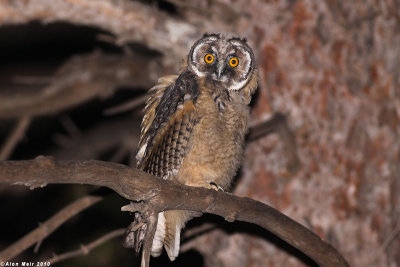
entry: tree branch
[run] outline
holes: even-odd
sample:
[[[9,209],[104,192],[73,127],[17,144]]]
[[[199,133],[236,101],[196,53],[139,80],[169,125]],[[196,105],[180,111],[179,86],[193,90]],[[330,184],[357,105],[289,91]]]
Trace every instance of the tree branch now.
[[[7,139],[4,143],[0,150],[0,160],[4,160],[8,159],[10,155],[11,155],[18,143],[23,137],[26,131],[29,126],[31,121],[30,117],[23,117],[18,120],[17,124],[13,130],[12,130]]]
[[[77,200],[65,207],[39,226],[39,227],[24,236],[19,240],[14,243],[7,248],[0,252],[0,263],[11,259],[25,250],[34,244],[41,241],[57,229],[61,225],[72,217],[79,213],[83,210],[87,208],[100,201],[103,198],[99,196],[91,196],[87,195]],[[7,171],[2,167],[0,167],[1,171]]]
[[[194,42],[202,33],[200,29],[182,20],[177,19],[140,2],[108,0],[104,1],[93,1],[82,0],[78,1],[58,0],[49,1],[45,0],[37,0],[32,2],[21,0],[13,0],[0,3],[0,24],[17,24],[26,23],[30,21],[39,21],[46,23],[61,21],[68,22],[75,24],[98,27],[111,33],[117,37],[118,43],[133,42],[139,42],[152,49],[160,51],[171,56],[169,62],[173,58],[182,57],[189,47],[187,45]]]
[[[345,259],[329,244],[309,230],[266,204],[247,198],[242,198],[229,194],[203,188],[191,187],[163,180],[142,171],[119,164],[97,161],[55,161],[51,158],[42,156],[33,160],[17,161],[6,161],[0,162],[0,183],[27,185],[33,188],[51,183],[71,183],[88,184],[108,187],[127,199],[135,201],[143,201],[145,208],[154,212],[169,210],[190,210],[215,214],[223,217],[229,221],[239,220],[256,224],[266,229],[306,254],[321,266],[349,266]]]
[[[86,245],[81,245],[80,249],[79,249],[65,253],[58,255],[54,255],[51,259],[43,261],[46,262],[50,262],[50,264],[52,264],[65,260],[78,256],[83,255],[90,253],[90,251],[104,243],[116,237],[121,236],[125,233],[125,229],[117,229],[105,235]]]
[[[104,114],[108,116],[113,115],[120,113],[122,113],[132,109],[136,108],[145,104],[149,97],[148,93],[144,95],[139,97],[128,101],[119,105],[108,109],[104,111]]]
[[[80,155],[81,159],[90,158],[92,157],[88,156],[88,151],[95,153],[99,151],[93,146],[95,144],[107,147],[108,148],[114,144],[113,140],[121,142],[126,134],[131,140],[132,136],[136,136],[133,130],[138,130],[137,120],[129,116],[121,121],[105,123],[107,127],[97,127],[85,135],[79,137],[80,139],[72,141],[68,146],[74,153]],[[97,201],[93,201],[89,205],[86,200],[90,196],[88,195],[63,208],[59,213],[65,217],[63,221],[59,221],[56,218],[57,214],[53,216],[39,227],[29,233],[18,241],[11,245],[4,251],[6,255],[2,255],[0,258],[4,258],[9,259],[21,253],[33,244],[38,244],[54,231],[43,231],[40,229],[52,229],[51,225],[51,221],[55,220],[58,221],[57,228],[61,225],[80,212],[97,203]],[[250,131],[248,141],[252,141],[256,140],[264,135],[271,133],[279,129],[280,125],[286,123],[285,118],[280,114],[276,114],[274,117],[251,128]],[[64,153],[57,153],[56,159],[68,158],[68,152],[64,150]],[[108,141],[99,142],[98,139],[99,139]],[[121,135],[124,131],[127,133]],[[132,147],[130,151],[135,150]],[[107,142],[111,142],[108,146]],[[187,230],[184,234],[188,234]],[[136,229],[130,231],[135,231]]]
[[[155,82],[153,77],[160,73],[162,66],[154,63],[146,57],[135,54],[131,55],[110,55],[97,52],[88,55],[71,57],[63,66],[59,68],[52,80],[52,83],[39,91],[35,90],[31,91],[14,93],[10,92],[4,92],[0,93],[0,119],[7,118],[18,118],[24,116],[28,116],[32,117],[46,114],[52,114],[77,105],[87,101],[96,97],[105,97],[111,95],[114,89],[120,86],[131,86],[148,88]]]

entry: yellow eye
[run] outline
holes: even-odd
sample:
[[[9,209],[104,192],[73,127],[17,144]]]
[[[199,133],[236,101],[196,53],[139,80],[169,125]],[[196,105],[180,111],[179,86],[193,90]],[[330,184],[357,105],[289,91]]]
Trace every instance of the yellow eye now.
[[[213,62],[214,60],[214,56],[211,54],[206,54],[204,58],[205,62],[209,64]]]
[[[239,63],[239,62],[238,58],[234,57],[232,57],[229,61],[229,65],[232,67],[236,67]]]

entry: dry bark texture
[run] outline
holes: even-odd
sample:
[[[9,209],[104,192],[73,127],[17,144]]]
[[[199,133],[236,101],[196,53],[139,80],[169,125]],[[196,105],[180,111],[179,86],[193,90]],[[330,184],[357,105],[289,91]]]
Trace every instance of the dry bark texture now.
[[[193,42],[205,32],[230,32],[247,38],[256,53],[261,72],[260,87],[252,112],[253,125],[268,118],[277,111],[286,114],[290,126],[294,131],[302,167],[296,174],[287,170],[288,159],[285,145],[277,135],[272,135],[249,144],[247,148],[242,173],[234,187],[234,194],[249,197],[270,204],[314,231],[337,247],[353,266],[400,266],[400,242],[398,236],[400,221],[400,50],[400,2],[393,0],[318,1],[304,0],[247,1],[243,0],[193,1],[172,0],[166,2],[173,7],[173,12],[160,9],[155,1],[149,3],[119,0],[72,0],[2,0],[0,4],[0,25],[27,23],[35,19],[43,23],[62,22],[95,27],[113,34],[117,45],[139,43],[162,54],[162,73],[174,73],[181,57],[185,55]],[[207,266],[305,266],[299,260],[263,238],[241,233],[229,233],[217,228],[192,240],[185,247],[195,247],[203,254]],[[148,74],[146,79],[155,80],[154,75]]]
[[[294,176],[288,178],[283,171],[282,145],[271,136],[249,145],[242,179],[235,192],[239,195],[247,195],[273,205],[309,227],[331,242],[343,252],[353,266],[399,266],[399,243],[394,232],[399,219],[399,167],[400,67],[399,2],[391,1],[296,1],[290,5],[285,0],[262,5],[252,10],[258,25],[262,25],[263,39],[260,43],[260,65],[263,72],[263,84],[259,99],[253,113],[255,120],[262,118],[272,111],[278,111],[288,114],[289,123],[294,129],[303,169]],[[253,262],[256,267],[261,261],[260,252],[269,258],[272,266],[298,266],[292,259],[256,238],[242,241],[249,249],[246,261]],[[391,244],[384,242],[391,238],[395,238]],[[251,179],[254,175],[259,176],[257,180]]]

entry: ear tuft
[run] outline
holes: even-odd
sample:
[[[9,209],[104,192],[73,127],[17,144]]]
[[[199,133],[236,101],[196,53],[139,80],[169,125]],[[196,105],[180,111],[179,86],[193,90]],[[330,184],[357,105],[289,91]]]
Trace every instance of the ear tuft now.
[[[210,37],[214,37],[221,38],[221,34],[219,33],[214,33],[208,34],[210,33],[204,33],[202,38]]]
[[[227,41],[230,41],[235,40],[236,41],[240,41],[246,43],[247,43],[247,38],[233,37]]]

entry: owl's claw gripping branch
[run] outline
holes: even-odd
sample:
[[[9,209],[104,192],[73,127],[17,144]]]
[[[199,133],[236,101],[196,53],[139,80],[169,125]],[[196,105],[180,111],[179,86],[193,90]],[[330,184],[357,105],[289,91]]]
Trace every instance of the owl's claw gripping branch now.
[[[141,213],[135,213],[135,219],[127,228],[125,232],[125,237],[123,242],[123,246],[126,248],[133,248],[136,254],[136,256],[139,252],[142,245],[142,243],[139,244],[139,246],[136,246],[135,239],[135,232],[139,231],[138,232],[144,238],[145,235],[147,230],[147,225],[145,221],[138,221],[143,219],[142,218],[140,214]]]
[[[225,192],[225,191],[222,187],[217,184],[213,182],[210,183],[210,188],[216,190],[216,191],[220,191]]]
[[[122,207],[121,206],[121,211],[133,212],[138,211],[142,211],[144,204],[145,203],[140,202],[138,203],[134,202],[130,202],[130,204],[126,205]]]

